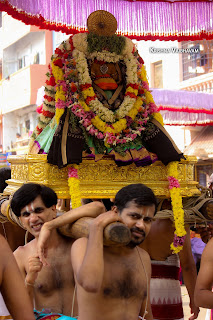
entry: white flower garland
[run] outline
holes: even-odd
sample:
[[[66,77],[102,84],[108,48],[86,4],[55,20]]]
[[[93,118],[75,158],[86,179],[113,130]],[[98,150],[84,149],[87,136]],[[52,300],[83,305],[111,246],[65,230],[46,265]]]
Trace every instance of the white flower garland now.
[[[73,44],[75,48],[73,51],[73,56],[76,62],[76,68],[78,72],[79,80],[79,85],[89,84],[93,84],[90,76],[87,62],[87,58],[96,59],[100,61],[112,62],[114,63],[123,60],[126,65],[126,78],[127,84],[138,84],[137,67],[137,60],[132,53],[133,47],[133,42],[127,40],[124,49],[125,54],[119,55],[106,51],[98,52],[94,52],[91,54],[87,52],[87,34],[78,34],[73,36]],[[132,98],[127,95],[124,99],[122,103],[115,113],[103,105],[97,98],[89,102],[89,106],[93,112],[95,112],[103,121],[113,123],[119,119],[121,119],[125,117],[133,107],[136,100],[135,98]]]

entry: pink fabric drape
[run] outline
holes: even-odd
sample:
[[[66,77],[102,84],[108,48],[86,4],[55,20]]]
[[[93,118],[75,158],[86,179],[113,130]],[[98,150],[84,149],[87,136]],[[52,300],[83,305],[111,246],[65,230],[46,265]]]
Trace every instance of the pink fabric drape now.
[[[17,0],[0,0],[0,10],[6,11],[15,18],[20,20],[27,24],[33,24],[42,28],[70,33],[74,33],[86,30],[86,20],[90,13],[96,10],[106,10],[112,13],[116,18],[118,22],[118,27],[117,32],[126,36],[137,39],[154,40],[158,39],[163,40],[178,40],[180,41],[192,39],[213,39],[213,2],[205,1],[197,1],[193,2],[185,1],[135,1],[113,0]]]

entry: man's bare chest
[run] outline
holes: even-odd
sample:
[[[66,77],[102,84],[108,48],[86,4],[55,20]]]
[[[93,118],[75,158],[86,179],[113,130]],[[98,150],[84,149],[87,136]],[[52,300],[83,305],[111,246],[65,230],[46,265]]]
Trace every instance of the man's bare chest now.
[[[74,283],[73,272],[71,266],[71,264],[66,264],[66,262],[64,262],[64,267],[60,264],[56,263],[55,264],[53,263],[49,266],[44,266],[38,275],[38,276],[35,283],[35,289],[41,293],[43,294],[47,294],[51,293],[55,291],[67,289],[72,288],[74,287]]]
[[[49,266],[43,266],[41,270],[38,274],[34,287],[35,287],[35,291],[41,294],[46,295],[52,295],[55,291],[73,290],[74,286],[74,280],[73,273],[70,256],[70,249],[61,251],[56,249],[55,251],[48,253],[48,260]]]
[[[132,298],[143,299],[147,296],[147,282],[146,275],[144,271],[144,268],[140,261],[131,259],[124,260],[114,259],[114,262],[108,261],[105,260],[104,270],[103,289],[103,295],[105,298],[109,298],[128,299]]]

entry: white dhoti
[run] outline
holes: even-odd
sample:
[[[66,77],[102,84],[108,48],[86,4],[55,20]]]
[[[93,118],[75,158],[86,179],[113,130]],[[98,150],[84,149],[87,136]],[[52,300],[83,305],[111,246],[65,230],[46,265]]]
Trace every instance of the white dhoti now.
[[[12,317],[9,312],[6,306],[3,298],[0,292],[0,320],[12,320]]]

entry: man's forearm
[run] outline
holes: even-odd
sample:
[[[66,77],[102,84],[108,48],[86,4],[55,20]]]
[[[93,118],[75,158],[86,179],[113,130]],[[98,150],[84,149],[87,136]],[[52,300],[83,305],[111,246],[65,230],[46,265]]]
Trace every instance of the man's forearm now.
[[[93,202],[75,209],[69,211],[58,217],[57,218],[45,223],[44,225],[47,229],[51,230],[62,227],[63,226],[67,224],[73,223],[75,221],[81,218],[86,216],[91,217],[91,216],[95,217],[105,211],[105,207],[102,203],[97,201],[98,202]]]
[[[191,267],[186,268],[182,268],[182,271],[184,283],[188,292],[190,299],[190,301],[194,301],[194,293],[195,285],[197,277],[197,273],[196,269],[195,264],[192,264]]]
[[[201,289],[196,293],[195,298],[195,302],[197,306],[210,309],[213,309],[213,292],[210,290]]]
[[[26,275],[25,282],[25,286],[27,290],[29,296],[32,304],[33,307],[34,305],[34,284],[32,284],[28,282],[27,281],[27,277]]]

